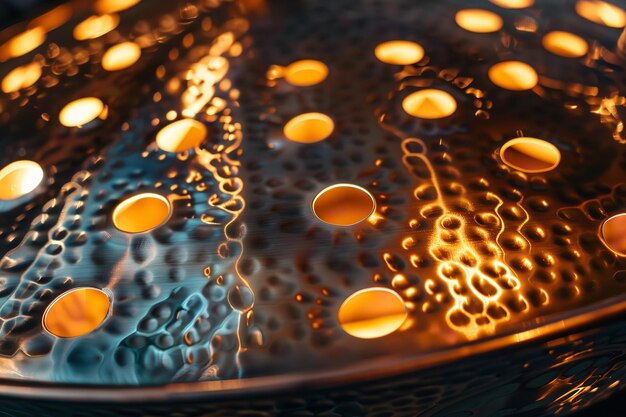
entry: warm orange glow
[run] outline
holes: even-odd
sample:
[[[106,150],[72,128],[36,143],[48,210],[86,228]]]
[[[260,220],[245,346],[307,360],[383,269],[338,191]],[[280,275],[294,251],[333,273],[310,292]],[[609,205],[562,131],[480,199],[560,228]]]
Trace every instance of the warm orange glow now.
[[[534,4],[534,0],[488,0],[492,3],[496,5],[504,8],[517,9],[530,7]]]
[[[139,3],[142,0],[97,0],[93,6],[95,11],[100,14],[112,13],[116,13],[127,9]]]
[[[72,14],[72,8],[70,4],[65,4],[55,8],[32,20],[29,26],[32,27],[42,27],[45,31],[49,32],[59,27],[65,23],[71,18]]]
[[[87,97],[85,98],[77,99],[67,104],[61,111],[59,115],[59,120],[61,124],[67,127],[81,127],[92,121],[102,114],[105,108],[103,103],[100,99],[93,97]]]
[[[561,158],[560,152],[556,146],[544,140],[528,137],[520,137],[508,141],[500,150],[500,157],[505,164],[517,170],[528,173],[537,173],[550,171],[557,167]]]
[[[171,204],[168,199],[158,194],[152,193],[142,193],[126,199],[119,204],[113,211],[113,222],[116,228],[124,232],[131,233],[143,233],[158,227],[165,223],[170,217],[172,213]]]
[[[41,65],[37,62],[31,62],[31,63],[18,67],[9,72],[2,80],[1,88],[4,93],[12,93],[31,86],[40,78],[42,74]]]
[[[65,338],[72,338],[82,336],[91,332],[99,327],[108,315],[111,306],[111,302],[108,295],[104,291],[94,288],[90,288],[84,287],[70,290],[57,297],[47,308],[43,316],[43,324],[45,329],[56,337]]]
[[[560,56],[574,58],[584,56],[588,50],[588,45],[586,41],[579,36],[569,32],[559,31],[554,31],[547,34],[543,37],[542,43],[545,49],[552,53]]]
[[[614,28],[621,28],[626,26],[626,12],[622,9],[613,4],[599,0],[579,0],[576,4],[576,12],[582,17],[595,23]]]
[[[207,135],[207,129],[202,123],[193,119],[181,119],[162,128],[157,134],[156,139],[156,143],[159,148],[167,152],[183,152],[198,147],[205,139]]]
[[[312,210],[317,217],[324,222],[337,226],[352,226],[365,220],[374,213],[376,203],[372,195],[364,188],[351,184],[336,184],[323,189],[314,199],[312,203]]]
[[[414,42],[402,40],[394,40],[379,44],[375,49],[375,56],[382,62],[394,65],[410,65],[419,62],[424,56],[424,50],[420,45]]]
[[[285,68],[285,78],[287,82],[295,86],[311,86],[320,83],[325,80],[328,74],[328,67],[323,62],[314,60],[301,60],[292,63]]]
[[[408,315],[406,307],[401,297],[395,292],[389,289],[375,287],[358,291],[349,296],[341,305],[338,315],[338,321],[344,331],[354,337],[365,339],[379,338],[391,334],[400,328]]]
[[[303,143],[311,143],[318,142],[327,138],[331,135],[334,129],[334,121],[323,113],[305,113],[294,117],[285,124],[283,131],[286,138],[292,141]]]
[[[39,186],[44,176],[44,172],[40,165],[35,162],[27,160],[21,160],[10,163],[0,170],[0,200],[10,200],[19,198],[31,192]]]
[[[42,27],[34,27],[14,36],[5,43],[0,46],[0,60],[4,61],[24,55],[38,47],[45,41],[46,33]]]
[[[601,232],[602,240],[609,249],[620,256],[626,256],[626,213],[621,213],[611,217],[604,222],[601,227]]]
[[[437,119],[447,117],[451,115],[456,111],[457,105],[456,101],[452,95],[445,91],[437,89],[423,89],[410,94],[402,101],[402,106],[405,112],[415,117],[425,119]]]
[[[481,9],[464,9],[457,12],[455,16],[455,20],[458,26],[468,31],[478,33],[486,33],[495,32],[501,29],[503,25],[502,18],[497,14],[487,10]]]
[[[102,65],[105,70],[110,71],[118,71],[129,67],[138,61],[141,55],[141,48],[135,42],[123,42],[109,48],[102,57]]]
[[[488,70],[488,75],[492,82],[499,87],[514,91],[528,90],[534,88],[538,82],[538,75],[534,68],[527,64],[519,61],[506,61],[495,64]]]
[[[100,16],[96,15],[88,17],[88,18],[76,25],[73,32],[74,38],[80,41],[81,40],[94,39],[104,35],[116,28],[119,23],[119,17],[113,14],[111,15],[106,14]]]

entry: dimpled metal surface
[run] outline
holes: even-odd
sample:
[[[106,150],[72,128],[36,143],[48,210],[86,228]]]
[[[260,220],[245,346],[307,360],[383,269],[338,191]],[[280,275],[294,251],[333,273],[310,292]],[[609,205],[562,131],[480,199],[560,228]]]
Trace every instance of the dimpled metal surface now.
[[[602,237],[603,222],[626,211],[626,138],[622,135],[624,53],[619,46],[620,31],[582,18],[571,1],[540,1],[525,9],[505,9],[485,1],[231,1],[151,2],[146,0],[119,12],[119,27],[92,40],[78,41],[70,36],[75,25],[93,13],[88,4],[72,6],[68,22],[48,32],[42,46],[0,64],[0,78],[19,66],[35,61],[43,72],[32,86],[0,95],[1,167],[23,158],[37,162],[45,172],[43,183],[25,197],[0,201],[0,374],[8,397],[0,408],[6,415],[93,415],[148,416],[529,416],[574,411],[621,388],[624,336],[619,322],[608,317],[625,310],[626,257]],[[389,288],[402,297],[409,315],[398,331],[380,338],[360,340],[343,331],[337,311],[350,294],[371,287]],[[86,287],[100,288],[111,297],[111,310],[100,326],[86,335],[61,339],[44,328],[41,318],[52,301],[69,290]],[[312,201],[324,188],[341,183],[363,187],[376,201],[376,211],[364,221],[344,228],[323,222],[312,211]],[[112,213],[120,203],[143,192],[167,197],[172,212],[163,225],[142,233],[127,233],[115,227]],[[517,137],[538,138],[556,147],[559,158],[544,172],[525,172],[501,157],[500,148]],[[160,149],[155,140],[162,128],[181,118],[193,118],[207,127],[202,144],[178,153]],[[444,90],[457,102],[442,118],[419,119],[407,113],[405,97],[424,89]],[[312,143],[285,138],[285,123],[303,113],[321,113],[332,119],[332,134]],[[513,92],[498,85],[489,68],[502,61],[524,61],[539,75],[535,87]],[[425,56],[412,65],[389,65],[376,59],[374,48],[390,39],[417,42]],[[59,124],[59,113],[66,104],[83,97],[98,97],[106,106],[102,114],[78,128]],[[581,58],[562,57],[543,49],[544,34],[565,28],[586,40],[590,51]],[[493,33],[470,33],[454,24],[457,10],[480,7],[499,14],[504,26]],[[329,74],[312,86],[289,85],[284,74],[289,63],[310,59],[325,63]],[[141,46],[141,58],[125,70],[108,72],[99,64],[106,49],[127,40]],[[38,403],[23,400],[60,386]],[[4,43],[26,28],[10,28],[0,40]],[[69,393],[84,389],[86,399]],[[26,393],[28,387],[49,387]]]

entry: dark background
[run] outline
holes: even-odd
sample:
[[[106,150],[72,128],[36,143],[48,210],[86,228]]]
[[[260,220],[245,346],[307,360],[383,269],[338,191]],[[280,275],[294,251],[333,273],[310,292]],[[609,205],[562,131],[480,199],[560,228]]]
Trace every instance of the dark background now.
[[[45,11],[46,9],[63,2],[58,0],[0,0],[0,30],[29,17],[39,11]],[[619,394],[614,397],[584,411],[575,414],[573,417],[622,417],[626,416],[626,394]]]

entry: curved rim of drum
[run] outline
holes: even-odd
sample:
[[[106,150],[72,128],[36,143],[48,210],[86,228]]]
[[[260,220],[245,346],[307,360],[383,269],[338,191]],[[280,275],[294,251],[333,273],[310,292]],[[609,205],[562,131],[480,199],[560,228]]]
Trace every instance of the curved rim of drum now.
[[[192,401],[197,400],[218,402],[252,396],[277,396],[295,390],[312,390],[333,388],[398,376],[454,362],[458,360],[516,346],[522,347],[530,343],[540,343],[549,337],[558,338],[566,337],[578,331],[596,327],[599,321],[607,320],[626,312],[626,296],[620,296],[577,309],[570,317],[563,318],[558,315],[548,316],[549,320],[538,326],[519,332],[511,332],[426,353],[416,357],[371,359],[360,363],[330,371],[321,371],[214,381],[173,383],[164,385],[99,385],[59,384],[46,382],[0,379],[0,398],[32,399],[84,403],[102,402],[135,405],[146,402]]]

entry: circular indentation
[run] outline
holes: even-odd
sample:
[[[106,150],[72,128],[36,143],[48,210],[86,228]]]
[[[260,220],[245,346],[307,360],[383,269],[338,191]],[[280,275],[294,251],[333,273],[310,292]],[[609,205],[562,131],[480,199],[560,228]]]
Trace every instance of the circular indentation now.
[[[579,0],[576,4],[575,8],[577,13],[582,17],[590,21],[606,26],[616,28],[623,28],[626,24],[626,12],[622,9],[615,5],[601,0]]]
[[[471,32],[480,33],[486,33],[495,32],[501,29],[503,25],[502,18],[497,14],[487,10],[481,9],[464,9],[457,12],[455,16],[455,21],[459,27]]]
[[[504,163],[514,169],[528,173],[538,173],[550,171],[557,167],[561,158],[560,152],[556,146],[544,140],[530,137],[520,137],[510,140],[504,144],[500,150],[500,157]]]
[[[286,138],[292,141],[303,143],[312,143],[321,141],[330,136],[334,129],[334,122],[330,117],[324,114],[312,112],[314,113],[305,113],[294,117],[285,124],[283,131]]]
[[[113,30],[119,23],[119,16],[106,14],[101,16],[96,15],[88,17],[88,18],[76,25],[73,31],[74,38],[80,41],[82,40],[93,39],[100,37]]]
[[[4,61],[24,55],[38,47],[45,41],[46,35],[44,28],[40,27],[34,27],[16,35],[0,46],[0,60]]]
[[[586,41],[579,36],[569,32],[561,31],[554,31],[547,34],[543,37],[542,43],[545,49],[550,52],[557,55],[570,58],[574,58],[584,56],[588,50],[588,45]]]
[[[108,71],[117,71],[128,68],[138,61],[141,55],[141,48],[135,42],[123,42],[109,48],[102,57],[102,67]]]
[[[394,65],[410,65],[418,62],[424,57],[424,50],[420,45],[414,42],[402,40],[394,40],[379,44],[375,49],[375,56],[382,62]]]
[[[33,161],[27,160],[20,160],[9,164],[0,170],[0,200],[12,200],[23,196],[33,191],[41,182],[44,176],[44,172],[40,165]]]
[[[85,97],[73,101],[64,106],[59,115],[59,120],[61,124],[67,127],[81,127],[94,120],[104,112],[104,104],[100,99],[93,97]]]
[[[423,89],[409,94],[402,102],[402,106],[405,112],[415,117],[425,119],[437,119],[447,117],[451,115],[456,111],[457,105],[456,101],[452,95],[445,91],[437,89]]]
[[[621,256],[626,256],[626,213],[621,213],[611,217],[605,221],[603,223],[601,227],[601,234],[603,241],[608,248],[615,253]]]
[[[119,204],[113,211],[113,222],[116,228],[124,232],[131,233],[143,233],[158,227],[165,223],[170,217],[172,213],[171,204],[167,198],[155,193],[142,193],[126,199]]]
[[[156,143],[159,148],[167,152],[183,152],[198,147],[205,139],[207,135],[207,130],[204,124],[196,120],[187,118],[172,123],[162,128],[156,135]]]
[[[533,67],[525,63],[518,61],[506,61],[495,64],[488,70],[488,76],[493,83],[499,87],[514,91],[528,90],[534,88],[538,82],[538,75]]]
[[[323,189],[314,199],[312,203],[312,208],[315,215],[323,222],[338,226],[350,226],[362,222],[374,213],[376,202],[372,195],[364,188],[351,184],[336,184]]]
[[[62,294],[52,301],[45,311],[43,317],[43,325],[46,330],[55,336],[62,338],[72,338],[81,336],[91,332],[99,327],[109,314],[111,303],[108,294],[99,289],[84,287],[70,290]]]
[[[512,9],[518,9],[530,7],[534,4],[534,0],[488,0],[492,3],[500,7]]]
[[[127,9],[139,3],[142,0],[97,0],[94,4],[94,10],[99,14],[114,13],[122,11]]]
[[[342,304],[339,310],[338,317],[339,323],[344,331],[352,336],[363,339],[369,339],[382,337],[392,333],[399,329],[407,317],[407,309],[401,297],[395,292],[389,289],[376,287],[364,289],[356,292],[349,296]]]
[[[328,67],[323,62],[315,60],[301,60],[292,63],[285,68],[285,78],[287,82],[295,86],[311,86],[320,83],[325,80],[328,74]]]
[[[3,93],[12,93],[31,86],[40,78],[42,73],[41,66],[38,62],[32,62],[15,68],[11,71],[3,78],[1,86]]]

